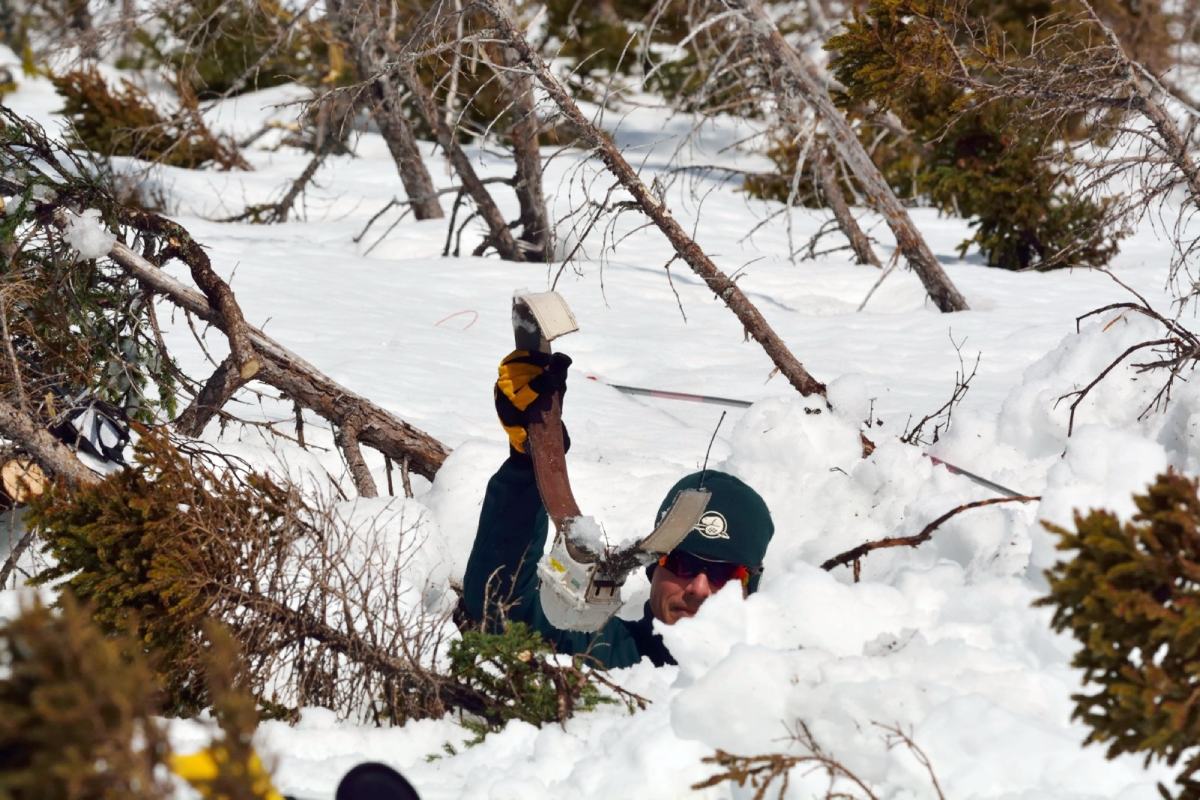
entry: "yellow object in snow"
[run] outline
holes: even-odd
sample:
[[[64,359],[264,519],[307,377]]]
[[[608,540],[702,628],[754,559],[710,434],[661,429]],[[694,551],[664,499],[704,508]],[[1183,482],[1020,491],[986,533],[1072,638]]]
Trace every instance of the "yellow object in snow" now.
[[[222,776],[228,779],[243,778],[257,800],[284,800],[283,796],[273,787],[270,777],[257,754],[252,752],[246,764],[231,764],[228,750],[220,746],[204,749],[188,755],[172,754],[170,761],[171,769],[198,791],[205,800],[230,800],[230,795],[212,785]]]

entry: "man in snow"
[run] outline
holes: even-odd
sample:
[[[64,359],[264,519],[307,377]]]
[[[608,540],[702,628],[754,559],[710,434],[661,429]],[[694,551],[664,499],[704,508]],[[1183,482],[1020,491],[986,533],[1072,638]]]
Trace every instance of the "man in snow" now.
[[[676,663],[651,625],[655,618],[668,625],[694,614],[709,596],[730,582],[739,583],[747,595],[755,590],[761,575],[763,558],[774,528],[766,503],[752,488],[731,475],[712,470],[683,477],[668,493],[657,514],[660,520],[680,491],[701,486],[712,493],[704,515],[677,548],[649,568],[652,592],[639,621],[627,621],[613,616],[597,633],[558,630],[547,621],[540,604],[536,563],[545,549],[549,521],[536,486],[532,462],[526,451],[528,410],[543,396],[564,385],[570,359],[561,353],[551,356],[519,350],[502,360],[495,392],[497,412],[510,440],[510,455],[489,482],[464,579],[464,604],[470,618],[496,626],[502,614],[511,620],[524,622],[542,634],[561,653],[586,653],[607,668],[625,667],[647,657],[657,666]]]

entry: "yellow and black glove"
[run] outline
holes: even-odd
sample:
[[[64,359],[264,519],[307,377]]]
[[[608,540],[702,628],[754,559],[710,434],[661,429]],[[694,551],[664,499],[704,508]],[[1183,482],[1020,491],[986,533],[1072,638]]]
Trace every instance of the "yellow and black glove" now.
[[[508,436],[512,450],[517,453],[526,454],[527,432],[526,428],[531,410],[540,399],[551,394],[558,388],[565,394],[567,372],[572,360],[563,353],[546,354],[536,351],[514,350],[501,361],[499,368],[499,377],[494,388],[494,397],[497,414]],[[564,424],[563,431],[565,449],[569,449],[570,441]]]

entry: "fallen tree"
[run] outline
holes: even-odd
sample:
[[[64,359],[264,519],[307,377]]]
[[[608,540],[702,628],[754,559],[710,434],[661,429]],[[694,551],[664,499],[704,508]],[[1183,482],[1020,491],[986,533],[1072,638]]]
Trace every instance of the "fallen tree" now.
[[[22,198],[20,205],[11,210],[5,221],[22,229],[25,242],[36,236],[62,261],[109,260],[130,278],[131,295],[139,296],[140,313],[152,314],[151,296],[158,296],[221,330],[229,340],[230,355],[198,391],[192,405],[174,421],[182,433],[195,437],[239,388],[252,379],[274,386],[299,405],[325,418],[340,435],[351,464],[359,443],[370,445],[387,457],[431,479],[448,453],[441,443],[377,405],[337,383],[309,363],[245,321],[232,290],[213,270],[206,253],[182,226],[159,215],[125,207],[115,201],[79,158],[47,137],[41,128],[6,109],[0,109],[7,143],[2,152],[6,172],[0,183],[4,193]],[[97,258],[104,246],[90,245],[86,254],[73,255],[58,232],[82,224],[84,238],[116,238],[97,227],[101,218],[115,222],[125,236],[133,232],[141,252],[119,240],[111,241],[103,258]],[[159,269],[168,259],[177,259],[187,266],[203,294]],[[69,467],[49,462],[53,449],[33,450],[31,434],[25,433],[20,443],[33,454],[43,453],[49,472],[68,474]],[[95,221],[82,222],[71,214],[82,207],[104,209]],[[158,360],[170,359],[158,337],[159,349],[152,357]],[[29,414],[11,418],[38,427]],[[354,431],[353,441],[346,440],[346,430]]]
[[[357,441],[369,445],[396,461],[407,461],[418,474],[431,479],[447,456],[447,450],[441,443],[372,402],[338,383],[255,327],[247,326],[248,340],[263,363],[256,378],[279,389],[305,408],[317,413],[339,428],[356,418]],[[223,330],[224,320],[202,295],[161,270],[124,244],[117,243],[109,254],[112,260],[151,291],[189,312]]]

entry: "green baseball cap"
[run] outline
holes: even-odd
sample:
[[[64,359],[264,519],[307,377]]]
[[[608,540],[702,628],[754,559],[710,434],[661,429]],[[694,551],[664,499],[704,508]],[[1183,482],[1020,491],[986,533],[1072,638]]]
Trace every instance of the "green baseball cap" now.
[[[685,489],[704,489],[711,492],[710,500],[699,522],[676,548],[706,560],[737,563],[750,567],[760,567],[774,531],[774,525],[765,501],[753,488],[734,476],[716,470],[706,470],[685,476],[670,489],[658,510],[657,519],[661,520],[674,502],[677,494]],[[759,580],[756,574],[752,579],[750,588],[753,592]]]

